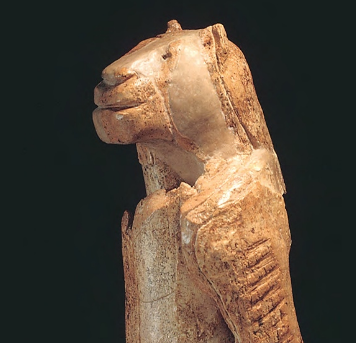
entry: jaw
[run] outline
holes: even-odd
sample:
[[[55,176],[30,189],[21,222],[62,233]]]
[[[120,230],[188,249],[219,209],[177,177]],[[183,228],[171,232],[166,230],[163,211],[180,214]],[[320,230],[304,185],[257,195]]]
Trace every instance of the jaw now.
[[[170,121],[162,98],[151,81],[143,77],[139,77],[135,74],[131,74],[130,77],[118,79],[117,84],[108,83],[105,79],[97,85],[94,91],[94,102],[99,107],[93,111],[93,120],[95,128],[100,139],[106,143],[119,144],[131,144],[144,141],[149,141],[155,139],[172,140],[171,127]]]
[[[136,122],[135,118],[141,115],[142,109],[138,107],[126,108],[127,109],[107,108],[103,108],[99,107],[93,111],[93,120],[96,131],[100,139],[106,143],[113,144],[131,144],[135,143],[139,140],[140,132],[139,126],[134,122]]]

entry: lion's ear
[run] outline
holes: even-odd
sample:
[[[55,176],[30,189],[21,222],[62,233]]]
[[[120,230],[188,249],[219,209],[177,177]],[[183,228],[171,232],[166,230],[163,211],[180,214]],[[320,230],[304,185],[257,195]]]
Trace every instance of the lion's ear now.
[[[182,31],[181,25],[179,24],[177,20],[170,20],[167,24],[167,29],[166,33],[178,31]]]
[[[228,50],[228,40],[226,32],[224,26],[221,24],[216,24],[212,26],[212,32],[215,42],[216,49],[219,54],[219,55],[224,54],[226,54]]]
[[[211,27],[211,31],[215,42],[215,48],[218,64],[219,70],[223,66],[227,58],[229,49],[229,42],[224,26],[221,24],[216,24]]]

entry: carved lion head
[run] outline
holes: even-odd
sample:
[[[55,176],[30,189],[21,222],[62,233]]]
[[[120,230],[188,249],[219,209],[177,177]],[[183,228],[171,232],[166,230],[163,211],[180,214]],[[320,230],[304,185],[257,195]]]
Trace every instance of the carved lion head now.
[[[188,151],[202,152],[209,155],[217,149],[226,154],[247,154],[254,148],[264,147],[273,150],[272,144],[260,105],[254,88],[251,74],[244,56],[238,47],[228,40],[224,27],[218,24],[199,30],[182,30],[177,21],[173,20],[168,23],[167,33],[143,41],[125,55],[104,69],[102,76],[103,80],[95,89],[95,102],[98,107],[93,114],[94,123],[99,137],[106,143],[126,144],[146,142],[157,140],[171,142]]]

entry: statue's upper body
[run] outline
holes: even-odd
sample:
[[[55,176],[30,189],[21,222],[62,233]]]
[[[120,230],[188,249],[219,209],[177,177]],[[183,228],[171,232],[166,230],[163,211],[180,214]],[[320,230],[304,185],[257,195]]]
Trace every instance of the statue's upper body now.
[[[279,165],[255,90],[247,63],[241,51],[228,40],[223,26],[218,24],[199,30],[182,30],[176,21],[171,21],[165,34],[144,41],[103,71],[103,80],[95,89],[95,102],[98,106],[93,115],[95,126],[100,138],[106,143],[125,144],[136,143],[144,174],[148,198],[139,205],[135,218],[137,227],[143,227],[165,202],[177,196],[179,205],[168,205],[177,210],[178,226],[183,262],[193,282],[213,300],[234,336],[237,342],[302,342],[295,315],[289,277],[288,256],[290,244],[289,228],[282,195],[285,189]],[[146,212],[141,209],[146,200]],[[216,342],[206,339],[198,342]],[[163,204],[157,207],[149,203]]]
[[[95,100],[98,107],[94,114],[94,120],[98,134],[104,142],[120,144],[143,143],[150,149],[185,182],[191,185],[204,173],[204,166],[211,160],[227,160],[231,158],[243,158],[251,153],[253,149],[265,148],[273,152],[273,147],[253,85],[249,68],[241,51],[227,39],[223,26],[219,24],[200,30],[181,30],[172,24],[167,33],[142,42],[128,53],[105,69],[102,74],[103,82],[96,87]],[[282,187],[283,183],[281,175],[277,176]]]

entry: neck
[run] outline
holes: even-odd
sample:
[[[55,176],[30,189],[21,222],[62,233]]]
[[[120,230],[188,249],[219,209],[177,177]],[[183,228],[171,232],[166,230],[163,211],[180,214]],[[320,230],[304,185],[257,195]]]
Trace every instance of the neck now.
[[[210,176],[215,174],[217,170],[225,168],[231,159],[244,159],[247,154],[237,154],[235,149],[230,146],[225,149],[216,149],[213,153],[207,154],[201,149],[194,153],[186,148],[172,142],[161,141],[157,141],[152,142],[138,143],[137,148],[140,162],[142,166],[145,181],[147,196],[159,189],[164,189],[168,191],[178,187],[182,181],[193,187],[198,179],[208,180]]]
[[[178,184],[183,181],[193,186],[196,181],[204,172],[206,161],[191,152],[185,150],[177,145],[164,141],[156,141],[153,143],[148,143],[140,144],[140,151],[145,150],[145,154],[150,156],[149,158],[141,162],[142,165],[146,164],[157,165],[157,166],[152,172],[156,174],[160,174],[165,173],[169,177],[177,180]],[[156,175],[155,177],[160,177],[160,175]],[[167,187],[159,187],[163,189]]]

